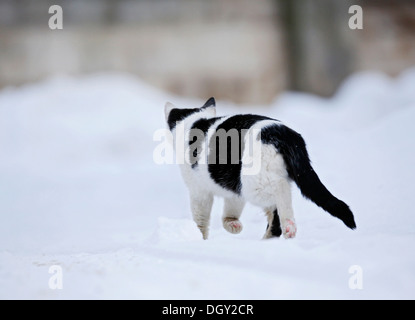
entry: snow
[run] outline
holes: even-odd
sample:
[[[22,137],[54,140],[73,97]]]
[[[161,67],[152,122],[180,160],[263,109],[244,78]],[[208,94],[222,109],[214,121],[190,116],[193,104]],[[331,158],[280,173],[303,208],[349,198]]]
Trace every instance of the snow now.
[[[334,194],[349,204],[355,215],[358,230],[352,231],[310,202],[302,198],[297,188],[293,185],[293,202],[298,228],[297,238],[288,240],[281,239],[261,240],[267,223],[260,208],[247,205],[241,219],[245,229],[238,236],[227,233],[221,226],[222,201],[218,198],[214,204],[209,241],[203,241],[192,220],[185,186],[175,165],[156,165],[153,160],[153,150],[159,142],[153,141],[153,133],[164,126],[163,106],[167,100],[184,107],[201,106],[204,101],[173,96],[151,87],[128,74],[98,74],[81,78],[57,77],[39,83],[0,90],[0,299],[281,299],[415,299],[415,217],[412,204],[415,176],[414,126],[415,112],[415,69],[411,69],[393,79],[379,73],[369,72],[356,74],[347,79],[334,97],[326,99],[302,93],[286,92],[270,106],[241,107],[225,101],[217,101],[217,112],[221,115],[242,112],[259,113],[279,119],[302,134],[307,143],[314,167],[325,184]],[[55,275],[48,272],[52,265],[62,266],[63,289],[52,290],[47,283]],[[349,284],[355,275],[350,268],[356,264],[361,271],[362,289],[350,289]]]

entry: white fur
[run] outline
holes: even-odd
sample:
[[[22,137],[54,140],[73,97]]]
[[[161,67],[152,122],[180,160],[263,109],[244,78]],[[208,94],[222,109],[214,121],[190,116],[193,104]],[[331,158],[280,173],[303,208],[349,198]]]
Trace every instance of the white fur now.
[[[242,185],[241,196],[237,196],[232,192],[223,188],[212,180],[208,172],[206,143],[203,142],[200,163],[194,170],[188,162],[180,164],[181,173],[189,191],[193,218],[202,233],[204,240],[208,237],[210,214],[214,196],[219,196],[225,198],[224,212],[222,218],[224,228],[231,233],[239,233],[242,229],[242,224],[238,221],[246,201],[263,208],[267,212],[269,227],[264,237],[268,239],[271,235],[270,231],[273,217],[272,210],[277,208],[284,237],[289,238],[294,237],[296,231],[293,214],[290,183],[283,158],[272,145],[261,143],[260,156],[260,166],[258,172],[252,176],[244,166],[244,162],[247,157],[248,148],[245,149],[242,159],[241,181]],[[186,132],[192,127],[193,123],[201,118],[215,117],[215,107],[209,107],[191,115],[182,121]],[[264,120],[256,123],[251,129],[260,129],[273,124],[280,124],[280,122],[271,120]],[[217,126],[228,118],[225,117],[215,123],[208,131],[206,141],[209,141],[216,130]],[[170,112],[171,108],[170,104],[165,108],[166,112]],[[177,136],[177,139],[184,139],[184,137]],[[246,140],[250,133],[245,136]]]

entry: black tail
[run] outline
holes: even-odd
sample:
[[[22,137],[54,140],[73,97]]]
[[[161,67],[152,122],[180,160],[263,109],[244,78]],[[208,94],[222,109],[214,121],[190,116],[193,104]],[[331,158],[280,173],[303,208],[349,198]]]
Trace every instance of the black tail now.
[[[289,128],[283,125],[277,125],[264,128],[261,133],[261,139],[263,143],[273,144],[282,155],[287,168],[288,175],[298,186],[303,196],[309,199],[328,212],[333,216],[338,218],[343,221],[345,225],[352,229],[356,228],[353,214],[347,204],[333,196],[322,183],[311,165],[309,157],[306,149],[306,145],[300,134]]]

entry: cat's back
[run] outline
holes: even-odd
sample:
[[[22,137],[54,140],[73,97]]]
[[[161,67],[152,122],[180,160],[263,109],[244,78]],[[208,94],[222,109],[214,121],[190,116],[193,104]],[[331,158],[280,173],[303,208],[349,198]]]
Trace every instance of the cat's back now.
[[[272,125],[277,125],[279,121],[268,117],[252,114],[238,114],[224,117],[206,118],[202,118],[193,122],[189,135],[188,154],[189,162],[184,169],[184,177],[192,186],[196,185],[208,189],[217,194],[222,192],[234,194],[240,194],[242,186],[240,177],[245,146],[246,136],[251,129],[257,128],[260,132],[262,128]]]

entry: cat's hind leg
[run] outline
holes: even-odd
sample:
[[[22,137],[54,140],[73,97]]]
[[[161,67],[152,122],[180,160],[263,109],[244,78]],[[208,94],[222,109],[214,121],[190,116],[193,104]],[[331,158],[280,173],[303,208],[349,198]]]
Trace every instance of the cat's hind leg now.
[[[265,233],[263,239],[267,239],[275,237],[280,237],[282,233],[279,215],[278,216],[278,211],[276,207],[266,208],[265,211],[268,222],[267,228]]]
[[[222,217],[223,227],[229,232],[235,234],[239,234],[242,230],[242,223],[238,220],[241,214],[245,204],[245,202],[242,198],[238,197],[233,197],[229,198],[224,198],[224,212]]]
[[[292,205],[291,188],[290,182],[286,178],[281,178],[277,184],[276,201],[276,205],[278,213],[280,220],[280,225],[282,233],[285,238],[294,238],[296,234],[297,228],[295,222]]]
[[[197,225],[201,232],[204,240],[206,240],[208,237],[210,218],[211,211],[213,203],[213,195],[209,193],[191,193],[190,196],[191,204],[191,208],[193,219]]]

